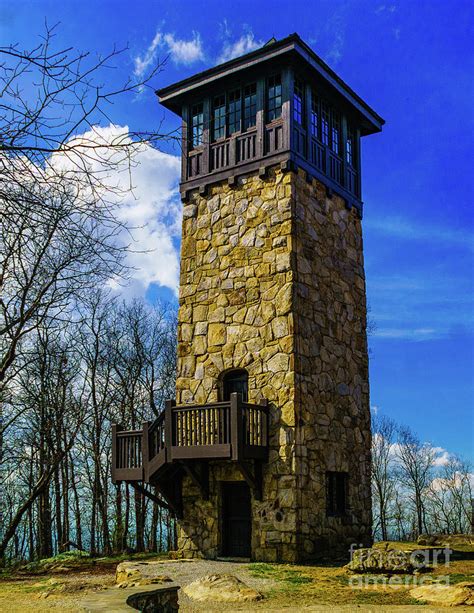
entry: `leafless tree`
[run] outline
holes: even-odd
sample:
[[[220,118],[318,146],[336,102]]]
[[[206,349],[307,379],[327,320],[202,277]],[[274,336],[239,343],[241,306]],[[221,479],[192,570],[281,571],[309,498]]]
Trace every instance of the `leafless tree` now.
[[[69,49],[55,49],[54,28],[48,29],[38,46],[31,50],[22,50],[15,44],[0,49],[0,385],[14,365],[21,341],[48,318],[63,317],[72,302],[83,290],[124,275],[123,255],[127,247],[116,239],[126,230],[117,218],[116,209],[122,196],[132,187],[131,183],[110,183],[110,175],[133,167],[136,152],[145,144],[151,145],[174,135],[163,135],[159,130],[144,132],[119,131],[112,139],[104,138],[100,126],[114,123],[108,113],[116,99],[127,94],[134,95],[149,85],[150,80],[161,68],[160,64],[142,79],[117,83],[112,67],[122,52],[114,48],[107,56],[94,58],[89,54]]]
[[[394,490],[396,486],[395,482],[394,465],[394,446],[396,431],[396,425],[394,421],[384,416],[372,415],[372,483],[373,497],[377,510],[374,514],[374,518],[379,522],[382,540],[388,540],[389,536],[389,511],[393,498]]]
[[[399,478],[401,483],[406,487],[415,510],[415,528],[418,535],[427,531],[426,514],[426,510],[425,506],[427,493],[433,477],[433,471],[435,455],[435,451],[431,445],[427,443],[421,443],[418,437],[407,427],[400,427],[398,430],[398,444]]]

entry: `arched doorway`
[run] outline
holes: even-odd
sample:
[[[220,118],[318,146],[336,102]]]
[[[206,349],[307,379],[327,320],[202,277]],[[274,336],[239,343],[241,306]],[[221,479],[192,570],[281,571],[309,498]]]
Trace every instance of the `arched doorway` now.
[[[227,372],[222,376],[221,383],[221,400],[226,401],[230,400],[230,395],[235,392],[240,393],[244,402],[248,402],[248,372],[244,369],[234,369]]]

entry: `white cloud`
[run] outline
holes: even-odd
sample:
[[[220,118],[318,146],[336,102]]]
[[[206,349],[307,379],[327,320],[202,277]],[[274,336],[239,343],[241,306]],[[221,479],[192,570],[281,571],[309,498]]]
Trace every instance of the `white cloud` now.
[[[143,76],[146,71],[151,67],[154,62],[156,58],[158,48],[162,41],[162,34],[158,31],[155,36],[152,42],[145,52],[142,56],[138,55],[134,58],[134,62],[135,66],[134,72],[136,76]]]
[[[447,465],[450,461],[451,455],[448,451],[441,447],[434,447],[433,450],[435,453],[434,466],[438,467]]]
[[[176,39],[173,34],[166,34],[163,38],[168,47],[171,56],[176,63],[190,64],[195,62],[204,58],[204,54],[201,39],[199,34],[193,31],[193,38],[189,40]]]
[[[234,42],[229,41],[225,42],[221,53],[218,59],[218,63],[224,62],[239,56],[243,55],[263,46],[264,42],[260,40],[255,39],[254,33],[250,31],[244,34]]]
[[[371,408],[371,412],[375,415],[377,415],[379,411],[379,407],[375,405],[372,405]]]
[[[440,332],[433,328],[410,328],[376,328],[373,334],[376,337],[390,339],[405,339],[415,341],[421,341],[439,338]]]
[[[385,217],[375,218],[373,217],[365,222],[365,227],[368,231],[403,239],[408,240],[430,241],[434,243],[442,242],[448,244],[463,246],[474,251],[474,237],[471,232],[439,225],[427,224],[419,224],[412,220],[401,217]]]
[[[107,195],[108,199],[116,203],[118,219],[130,228],[130,232],[124,232],[118,239],[124,244],[130,245],[130,251],[127,256],[126,264],[132,269],[130,282],[126,287],[122,287],[112,279],[109,286],[127,296],[144,294],[151,283],[167,287],[177,293],[179,276],[179,255],[175,245],[180,236],[181,206],[178,189],[178,184],[180,173],[180,158],[160,151],[146,144],[139,144],[134,151],[131,170],[123,154],[114,153],[105,148],[89,155],[91,169],[103,177],[103,181],[111,188]],[[91,143],[131,142],[128,136],[128,127],[111,125],[103,128],[98,127],[75,138],[75,140]],[[55,154],[51,163],[56,167],[67,169],[71,161],[61,154]],[[116,160],[111,172],[108,162],[111,158]]]
[[[174,34],[170,33],[164,33],[158,30],[149,46],[144,53],[135,56],[134,60],[135,68],[134,72],[137,77],[143,76],[148,69],[152,68],[157,58],[157,54],[161,50],[164,54],[169,55],[176,64],[184,64],[188,65],[204,59],[204,53],[201,38],[199,33],[193,31],[190,39],[184,39],[176,38]]]

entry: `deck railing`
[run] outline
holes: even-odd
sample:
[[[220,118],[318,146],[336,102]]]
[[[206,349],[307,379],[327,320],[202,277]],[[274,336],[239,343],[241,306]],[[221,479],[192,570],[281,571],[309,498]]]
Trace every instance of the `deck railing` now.
[[[229,459],[227,460],[266,459],[268,450],[268,407],[266,401],[259,404],[244,403],[238,394],[232,394],[230,401],[220,402],[201,405],[177,405],[172,401],[167,401],[165,409],[153,423],[145,422],[142,430],[121,430],[119,426],[113,426],[112,457],[112,477],[114,481],[148,480],[166,463],[180,460]]]

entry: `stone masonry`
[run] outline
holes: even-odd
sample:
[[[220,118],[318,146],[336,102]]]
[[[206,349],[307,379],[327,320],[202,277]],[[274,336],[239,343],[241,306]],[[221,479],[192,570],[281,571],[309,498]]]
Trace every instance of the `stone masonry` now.
[[[290,562],[310,558],[352,543],[369,543],[371,519],[370,480],[370,431],[365,286],[363,263],[361,222],[355,210],[348,210],[340,196],[327,197],[325,187],[317,181],[307,182],[304,172],[287,172],[271,169],[264,179],[256,174],[238,179],[234,187],[222,182],[209,187],[206,196],[193,191],[184,206],[182,243],[178,345],[177,403],[204,403],[218,400],[219,377],[230,368],[245,368],[249,375],[249,402],[256,402],[265,397],[270,403],[270,461],[263,466],[263,501],[252,500],[252,557],[257,560]],[[210,498],[206,502],[189,479],[183,481],[184,518],[178,525],[178,548],[186,557],[203,556],[213,558],[219,554],[221,529],[219,525],[220,481],[244,478],[231,462],[210,462]],[[344,517],[326,517],[325,472],[347,471],[350,509]]]

